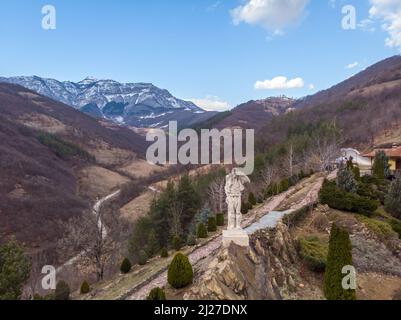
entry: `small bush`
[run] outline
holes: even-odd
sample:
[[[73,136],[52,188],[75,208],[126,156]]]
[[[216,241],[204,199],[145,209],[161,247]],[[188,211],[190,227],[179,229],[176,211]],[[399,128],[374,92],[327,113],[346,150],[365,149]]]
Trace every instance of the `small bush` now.
[[[398,235],[401,240],[401,221],[395,219],[391,219],[390,222],[390,224],[392,228]]]
[[[328,244],[323,242],[317,237],[309,237],[305,238],[299,238],[299,250],[301,258],[305,261],[309,269],[315,272],[323,272],[325,269],[327,261],[328,248]]]
[[[55,300],[69,300],[71,291],[69,285],[64,281],[59,281],[56,286],[55,295]]]
[[[359,181],[361,177],[360,168],[358,166],[354,166],[356,167],[353,167],[352,171],[355,179],[358,181]]]
[[[398,237],[398,234],[394,231],[392,227],[389,223],[379,220],[362,216],[358,219],[367,226],[369,230],[370,230],[376,234],[379,238],[384,239],[390,239],[396,237]]]
[[[193,270],[188,258],[184,255],[178,252],[174,258],[168,269],[168,282],[173,288],[178,289],[182,288],[192,283],[193,279]]]
[[[208,237],[208,234],[206,226],[202,223],[199,223],[197,229],[197,237],[201,239],[204,239]]]
[[[188,235],[187,240],[187,245],[190,246],[194,246],[198,243],[196,241],[196,237],[195,235],[191,233],[192,234]]]
[[[141,266],[146,264],[148,260],[148,256],[146,252],[143,250],[142,249],[139,253],[138,262],[139,266],[140,264]]]
[[[326,215],[324,214],[319,214],[312,222],[313,227],[317,230],[321,232],[323,232],[327,230],[330,226],[330,222]]]
[[[286,179],[283,179],[280,183],[279,193],[285,192],[289,190],[290,186],[290,182],[288,178],[284,178]]]
[[[132,267],[132,265],[129,259],[127,258],[125,258],[121,264],[120,269],[120,270],[122,274],[126,274],[130,272]]]
[[[310,212],[310,207],[308,206],[306,206],[294,212],[284,216],[283,221],[284,224],[291,228],[295,227],[295,226],[299,225],[300,222],[304,221],[304,220]]]
[[[177,236],[174,236],[172,240],[172,245],[174,249],[174,250],[178,251],[181,250],[182,246],[182,241],[181,237]]]
[[[225,217],[223,213],[218,213],[216,216],[216,222],[217,226],[224,226],[225,224]]]
[[[376,200],[380,198],[379,192],[377,188],[374,187],[375,185],[362,182],[359,182],[358,185],[357,194],[363,197],[364,197]]]
[[[165,248],[164,247],[161,251],[160,257],[161,256],[163,258],[167,258],[169,255],[168,250]]]
[[[80,293],[83,294],[88,294],[90,292],[90,288],[89,283],[85,280],[82,284],[80,288]]]
[[[255,195],[251,192],[250,191],[248,198],[248,203],[249,203],[253,206],[255,206],[257,203]]]
[[[216,218],[214,217],[209,217],[208,222],[208,232],[215,232],[217,231],[217,227]]]
[[[247,202],[243,203],[241,205],[241,213],[244,215],[248,214],[250,212],[248,211],[252,209],[252,205]]]
[[[166,300],[166,296],[164,290],[158,287],[153,289],[152,289],[147,298],[147,300],[156,301],[162,301]]]

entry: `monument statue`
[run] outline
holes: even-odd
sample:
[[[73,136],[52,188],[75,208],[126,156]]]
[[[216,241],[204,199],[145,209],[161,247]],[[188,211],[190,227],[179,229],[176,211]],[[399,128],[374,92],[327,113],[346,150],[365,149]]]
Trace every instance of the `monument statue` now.
[[[251,183],[249,179],[239,168],[234,168],[230,174],[226,178],[225,192],[226,194],[226,202],[228,206],[228,226],[227,230],[223,232],[223,244],[228,245],[232,242],[242,246],[249,246],[249,238],[245,231],[242,229],[241,224],[242,220],[241,205],[242,200],[241,196],[244,189],[244,184]]]

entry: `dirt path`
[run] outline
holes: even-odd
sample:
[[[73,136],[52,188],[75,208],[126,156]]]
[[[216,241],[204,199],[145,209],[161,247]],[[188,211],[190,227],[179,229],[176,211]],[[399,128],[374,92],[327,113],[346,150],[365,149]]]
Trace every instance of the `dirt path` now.
[[[98,215],[103,204],[108,201],[117,196],[117,195],[122,191],[118,190],[114,192],[97,201],[94,205],[91,213],[97,216]],[[77,260],[82,256],[82,252],[76,256],[72,258],[65,263],[57,269],[57,272],[60,272],[65,268],[69,266],[74,265]],[[102,236],[104,240],[107,236],[107,230],[103,222],[99,217],[98,219],[98,226],[99,230],[102,230]]]
[[[267,214],[268,214],[276,208],[287,198],[298,191],[297,187],[294,187],[286,192],[272,198],[263,205],[253,210],[251,213],[244,217],[242,224],[244,229],[260,219]],[[166,269],[152,280],[142,286],[138,286],[138,288],[128,296],[127,300],[144,300],[152,288],[159,287],[164,287],[167,283],[167,271]],[[199,263],[204,259],[214,254],[220,247],[222,243],[222,236],[220,235],[213,240],[195,250],[187,256],[188,257],[192,265]],[[318,178],[310,184],[310,189],[305,198],[297,204],[292,207],[291,210],[296,210],[317,200],[319,191],[322,185],[324,178]],[[301,184],[306,182],[304,180]]]

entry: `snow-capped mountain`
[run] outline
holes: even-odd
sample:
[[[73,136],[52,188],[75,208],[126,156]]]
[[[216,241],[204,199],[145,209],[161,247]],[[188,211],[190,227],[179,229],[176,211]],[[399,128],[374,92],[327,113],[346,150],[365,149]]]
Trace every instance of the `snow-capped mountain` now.
[[[139,127],[163,127],[167,125],[169,121],[175,120],[186,125],[204,121],[215,114],[207,112],[195,105],[194,103],[176,98],[171,95],[169,91],[161,89],[149,83],[122,83],[112,80],[100,80],[89,77],[77,83],[66,81],[63,82],[52,79],[48,79],[35,76],[27,77],[21,76],[8,78],[0,77],[0,82],[17,84],[43,95],[71,106],[95,117],[109,119],[119,123]]]

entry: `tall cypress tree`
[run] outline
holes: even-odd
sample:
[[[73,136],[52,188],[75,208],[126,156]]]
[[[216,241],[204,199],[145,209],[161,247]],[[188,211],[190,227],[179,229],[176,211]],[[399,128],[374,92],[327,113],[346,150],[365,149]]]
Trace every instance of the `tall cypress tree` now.
[[[386,155],[384,151],[378,151],[375,156],[373,167],[372,166],[373,175],[380,179],[385,179],[389,177],[390,177],[391,173],[390,169],[389,160],[388,156]]]
[[[330,237],[329,250],[324,278],[324,293],[327,300],[356,300],[356,295],[355,290],[345,290],[342,285],[342,281],[345,276],[342,271],[345,266],[353,266],[352,257],[352,247],[348,232],[344,229],[339,227],[335,224],[333,224]]]

